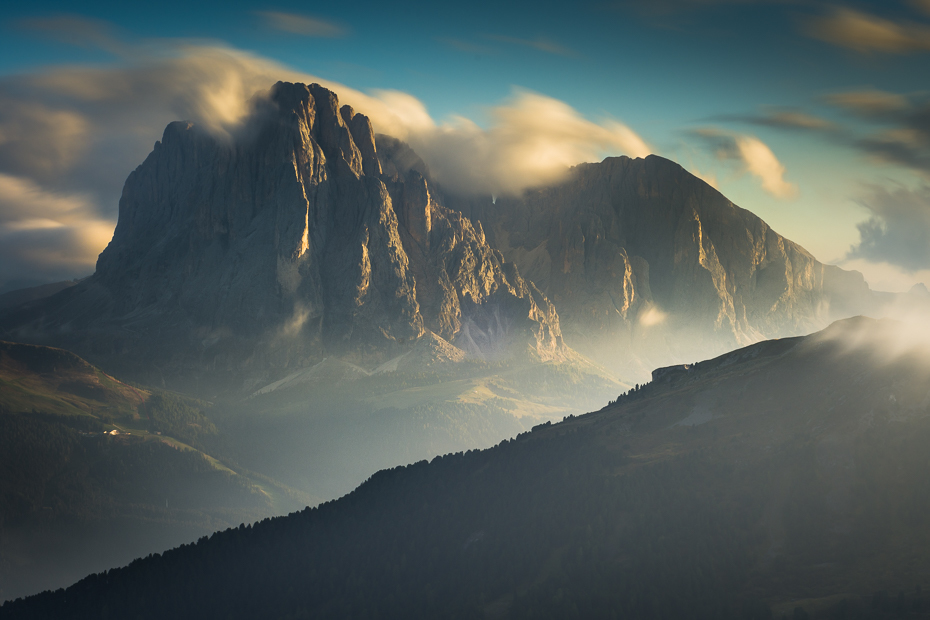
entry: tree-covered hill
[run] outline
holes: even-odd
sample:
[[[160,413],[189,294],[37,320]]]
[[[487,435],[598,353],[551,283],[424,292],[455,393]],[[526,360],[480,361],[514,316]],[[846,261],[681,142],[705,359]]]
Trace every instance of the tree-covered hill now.
[[[134,557],[195,539],[206,533],[305,505],[310,498],[236,467],[231,468],[205,450],[222,446],[215,427],[206,414],[209,404],[167,392],[131,386],[114,379],[70,352],[53,348],[0,342],[0,601],[69,583],[92,571],[127,562]]]
[[[912,333],[900,339],[900,326],[858,318],[809,337],[761,343],[688,368],[672,369],[598,412],[539,427],[489,450],[455,454],[377,473],[350,495],[303,512],[221,532],[192,544],[87,578],[69,588],[6,604],[0,610],[1,618],[458,618],[861,618],[926,617],[930,608],[925,592],[930,576],[930,353]]]

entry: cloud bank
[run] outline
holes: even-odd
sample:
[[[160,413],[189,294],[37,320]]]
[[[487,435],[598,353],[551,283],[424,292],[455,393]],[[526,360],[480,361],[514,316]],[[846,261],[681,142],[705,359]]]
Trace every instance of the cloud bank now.
[[[599,124],[587,120],[564,102],[526,91],[516,91],[508,101],[490,110],[491,126],[485,129],[464,118],[410,135],[409,141],[428,163],[432,171],[443,186],[457,192],[481,191],[494,194],[517,194],[526,188],[556,182],[566,175],[569,167],[577,163],[599,159],[608,154],[624,154],[634,157],[644,157],[651,152],[649,146],[630,128],[616,121],[606,121]]]
[[[628,127],[616,121],[591,122],[562,101],[518,90],[510,99],[488,110],[490,123],[486,129],[463,117],[437,124],[420,100],[400,91],[377,91],[370,94],[293,70],[263,58],[224,46],[158,42],[124,52],[124,45],[101,23],[68,17],[41,21],[28,26],[67,41],[97,46],[121,54],[113,65],[52,67],[30,74],[0,78],[0,169],[5,189],[0,195],[0,235],[4,245],[0,287],[13,278],[47,281],[63,273],[90,274],[94,258],[105,246],[115,221],[121,188],[130,171],[143,161],[169,121],[190,120],[222,137],[230,135],[253,109],[254,98],[263,95],[278,80],[320,83],[337,93],[341,101],[370,116],[376,131],[405,140],[426,160],[437,179],[449,190],[503,194],[559,180],[573,164],[618,154],[648,155],[648,145]]]
[[[878,186],[868,186],[867,193],[858,202],[872,213],[870,219],[859,224],[860,242],[850,250],[847,258],[854,259],[860,258],[873,262],[884,262],[896,265],[910,272],[930,269],[930,186],[925,185],[917,189],[898,186],[891,189]]]
[[[865,136],[852,138],[853,145],[876,160],[906,166],[930,178],[930,98],[926,94],[906,95],[875,90],[861,90],[834,94],[827,97],[827,102],[873,125],[873,131]]]
[[[64,280],[86,275],[92,271],[98,254],[112,236],[115,221],[99,218],[93,204],[83,196],[61,195],[44,190],[32,181],[0,173],[0,272],[0,283],[19,281],[26,285],[44,280]]]

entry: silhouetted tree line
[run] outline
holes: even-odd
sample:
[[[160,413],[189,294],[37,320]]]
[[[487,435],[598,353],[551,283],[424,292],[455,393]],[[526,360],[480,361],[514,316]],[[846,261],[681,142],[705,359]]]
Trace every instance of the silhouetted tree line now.
[[[411,618],[415,617],[482,618],[486,609],[503,608],[513,618],[719,618],[771,618],[767,606],[742,592],[752,560],[752,524],[759,518],[762,502],[730,504],[723,511],[707,492],[720,492],[733,472],[728,466],[708,458],[693,459],[686,468],[680,462],[662,463],[620,476],[612,473],[630,461],[623,452],[604,448],[587,432],[556,433],[552,426],[549,439],[529,433],[489,451],[459,453],[377,473],[351,495],[302,512],[218,533],[190,545],[134,562],[129,567],[91,576],[69,589],[4,605],[2,618],[54,617],[203,618]]]
[[[379,472],[348,496],[294,514],[220,532],[193,544],[135,561],[128,567],[90,576],[70,588],[3,605],[0,618],[485,618],[702,618],[773,619],[768,602],[788,592],[854,592],[849,597],[826,606],[799,605],[789,619],[918,618],[928,615],[923,595],[907,582],[929,566],[930,492],[925,473],[930,470],[930,427],[892,425],[878,426],[854,446],[857,477],[851,489],[842,528],[838,528],[829,482],[811,474],[818,456],[817,443],[804,434],[770,450],[759,450],[748,432],[715,440],[711,429],[681,429],[681,434],[707,433],[706,439],[659,459],[643,459],[641,452],[583,416],[556,425],[546,424],[488,450],[459,453]],[[763,522],[776,490],[784,488],[783,548],[768,560],[771,541]],[[885,587],[902,595],[861,594]],[[888,544],[891,535],[908,542],[905,547]],[[901,568],[916,553],[914,572]]]

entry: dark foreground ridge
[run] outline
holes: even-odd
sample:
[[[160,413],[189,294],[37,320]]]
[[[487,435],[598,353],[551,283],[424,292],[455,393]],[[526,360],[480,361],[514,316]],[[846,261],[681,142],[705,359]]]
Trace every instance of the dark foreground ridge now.
[[[214,534],[195,543],[87,578],[68,589],[6,604],[0,610],[1,618],[613,618],[926,617],[929,603],[921,593],[930,585],[930,452],[930,354],[912,342],[897,347],[900,325],[856,318],[809,337],[761,343],[698,365],[670,381],[657,381],[601,411],[533,430],[488,450],[454,454],[377,473],[351,494],[313,509]]]

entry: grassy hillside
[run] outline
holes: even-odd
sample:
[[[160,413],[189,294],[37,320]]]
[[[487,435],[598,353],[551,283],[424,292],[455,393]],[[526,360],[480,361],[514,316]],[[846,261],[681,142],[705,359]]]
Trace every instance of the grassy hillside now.
[[[203,450],[219,445],[217,430],[206,414],[210,405],[170,393],[136,387],[122,383],[69,352],[51,348],[0,342],[0,600],[66,584],[88,572],[120,564],[139,555],[188,541],[215,530],[305,506],[311,498],[227,463]]]
[[[208,403],[163,391],[136,387],[117,380],[70,352],[54,348],[5,342],[0,341],[0,413],[40,413],[45,415],[70,416],[103,430],[130,434],[140,437],[162,434],[202,447],[204,442],[216,434],[216,428],[205,414],[209,407]]]
[[[488,450],[459,453],[377,473],[347,497],[293,515],[219,533],[198,542],[80,582],[68,590],[3,606],[0,618],[97,618],[105,611],[118,617],[327,618],[417,617],[480,618],[919,618],[930,612],[930,485],[930,348],[885,322],[847,321],[815,336],[762,343],[692,367],[677,369],[595,413],[541,426]]]

